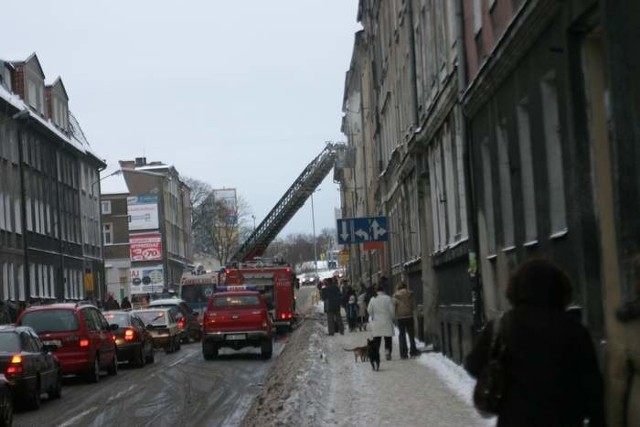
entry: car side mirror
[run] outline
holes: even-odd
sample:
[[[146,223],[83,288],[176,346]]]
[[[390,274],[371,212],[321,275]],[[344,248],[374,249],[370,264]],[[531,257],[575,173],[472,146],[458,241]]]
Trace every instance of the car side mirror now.
[[[114,331],[118,330],[119,329],[119,325],[117,324],[112,324],[109,326],[109,330]]]
[[[154,328],[153,327],[151,324],[146,324],[145,327],[146,330],[150,330]]]

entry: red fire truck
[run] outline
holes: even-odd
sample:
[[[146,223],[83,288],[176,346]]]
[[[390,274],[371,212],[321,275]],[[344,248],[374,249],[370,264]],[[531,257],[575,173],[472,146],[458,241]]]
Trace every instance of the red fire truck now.
[[[294,290],[296,278],[292,268],[288,265],[264,258],[257,258],[251,261],[239,263],[221,270],[218,279],[218,286],[222,289],[238,285],[250,285],[263,294],[270,312],[273,323],[278,331],[290,330],[296,319]]]

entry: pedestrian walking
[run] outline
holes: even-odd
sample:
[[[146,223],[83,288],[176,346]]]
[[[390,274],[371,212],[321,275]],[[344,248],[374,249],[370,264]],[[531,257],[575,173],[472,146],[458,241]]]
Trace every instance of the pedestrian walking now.
[[[366,292],[363,286],[357,298],[358,310],[358,327],[360,331],[364,330],[366,331],[368,319],[367,310],[367,303],[365,302]]]
[[[356,296],[352,294],[350,295],[346,310],[349,329],[350,332],[354,332],[357,326],[358,312],[358,308]]]
[[[486,374],[485,368],[491,360],[492,366],[498,363],[503,374],[504,384],[498,410],[498,427],[518,426],[579,427],[589,418],[589,427],[605,426],[603,406],[603,382],[599,370],[593,343],[588,330],[566,310],[571,300],[572,287],[569,277],[550,261],[539,259],[525,262],[510,279],[506,291],[506,296],[512,307],[500,320],[494,320],[484,329],[465,362],[465,368],[475,378]]]
[[[390,296],[385,293],[382,284],[378,283],[375,288],[376,292],[376,296],[372,298],[369,302],[367,309],[370,317],[371,329],[373,336],[374,345],[378,354],[380,347],[382,338],[384,337],[386,360],[391,360],[392,346],[392,337],[394,334],[394,307]]]
[[[331,337],[336,331],[344,335],[344,327],[341,314],[341,294],[337,285],[333,279],[330,278],[326,279],[327,285],[324,291],[324,296],[325,296],[328,327],[328,333]]]
[[[414,357],[419,354],[415,344],[414,321],[414,303],[413,292],[407,289],[407,285],[403,282],[400,282],[397,287],[397,291],[394,294],[393,299],[395,312],[399,333],[399,350],[401,359],[405,359],[409,356]],[[409,352],[407,346],[407,334],[409,339]]]
[[[131,309],[132,307],[131,303],[126,295],[122,300],[121,304],[121,308],[124,309]]]
[[[118,303],[114,298],[112,294],[109,294],[106,302],[105,303],[104,307],[106,311],[114,310],[118,310],[120,307]]]

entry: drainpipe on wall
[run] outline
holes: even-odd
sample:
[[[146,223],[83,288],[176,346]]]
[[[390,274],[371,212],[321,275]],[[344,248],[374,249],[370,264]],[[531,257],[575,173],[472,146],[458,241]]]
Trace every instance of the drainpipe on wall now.
[[[465,177],[465,193],[467,212],[467,221],[469,249],[468,257],[469,261],[468,269],[471,294],[472,294],[473,330],[476,335],[482,328],[485,321],[482,282],[479,275],[478,262],[479,252],[477,234],[477,224],[475,218],[475,200],[473,188],[473,165],[471,159],[471,148],[472,138],[467,135],[466,118],[462,110],[462,96],[466,88],[467,81],[466,76],[466,62],[464,46],[464,29],[463,0],[457,0],[455,9],[456,17],[456,38],[457,64],[458,108],[460,108],[460,118],[458,124],[464,147],[463,158]]]

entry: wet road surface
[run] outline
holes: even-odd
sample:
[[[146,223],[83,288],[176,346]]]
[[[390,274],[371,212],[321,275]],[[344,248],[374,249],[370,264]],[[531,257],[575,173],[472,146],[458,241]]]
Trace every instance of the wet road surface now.
[[[98,384],[88,384],[78,378],[65,379],[61,400],[49,401],[43,398],[42,407],[36,411],[18,411],[14,417],[14,426],[176,426],[198,426],[237,425],[241,422],[253,399],[258,392],[270,365],[281,352],[287,336],[277,338],[274,347],[274,356],[270,361],[261,360],[258,349],[247,348],[237,352],[224,348],[216,361],[204,361],[200,343],[185,344],[180,351],[167,355],[162,351],[157,351],[155,363],[141,368],[133,368],[121,363],[118,375],[114,377],[103,376]]]
[[[240,424],[261,387],[269,368],[285,346],[288,336],[278,336],[275,341],[273,359],[266,361],[261,359],[259,349],[247,348],[240,351],[221,349],[219,358],[213,361],[204,361],[200,343],[183,344],[180,351],[168,355],[161,351],[156,351],[155,363],[138,369],[121,363],[117,377],[103,376],[98,384],[87,384],[80,378],[65,378],[61,400],[49,400],[43,398],[42,407],[34,411],[17,411],[14,417],[14,427],[31,426],[88,426],[93,427],[124,426],[235,426]],[[302,312],[311,302],[315,287],[303,287],[297,291],[297,310]]]

